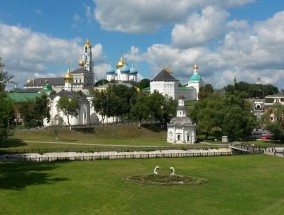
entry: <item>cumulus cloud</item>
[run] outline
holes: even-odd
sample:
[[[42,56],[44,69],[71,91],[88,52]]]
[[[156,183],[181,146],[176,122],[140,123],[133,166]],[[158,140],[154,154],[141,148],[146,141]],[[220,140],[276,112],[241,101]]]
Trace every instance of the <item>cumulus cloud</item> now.
[[[94,16],[104,30],[132,33],[147,33],[157,31],[161,26],[172,24],[186,19],[188,15],[197,9],[203,8],[207,6],[212,6],[220,8],[226,8],[236,6],[238,6],[252,2],[253,0],[193,0],[190,1],[186,0],[173,1],[171,0],[154,0],[150,1],[146,0],[116,0],[115,2],[111,0],[94,0],[96,6],[94,10]]]
[[[233,20],[226,22],[222,22],[226,30],[220,34],[216,34],[214,38],[218,37],[219,42],[213,49],[204,42],[210,40],[210,35],[206,39],[206,34],[210,34],[205,28],[201,28],[204,32],[183,32],[183,34],[205,34],[203,38],[204,43],[195,42],[195,47],[191,44],[186,47],[186,40],[180,48],[173,40],[173,44],[154,44],[148,48],[145,53],[139,53],[141,59],[146,60],[152,67],[152,77],[158,73],[162,67],[168,64],[174,71],[174,76],[185,84],[193,71],[192,67],[195,63],[199,64],[199,71],[205,82],[210,83],[217,88],[231,83],[236,76],[238,81],[244,81],[254,83],[257,78],[261,78],[262,83],[267,84],[273,84],[281,88],[283,87],[284,72],[284,62],[282,58],[284,54],[284,24],[280,21],[284,19],[284,11],[282,11],[267,20],[260,22],[250,23],[244,20]],[[138,59],[137,52],[130,52]],[[220,20],[227,16],[225,12]]]
[[[45,34],[37,33],[33,32],[29,29],[16,26],[11,26],[4,24],[0,24],[0,55],[2,58],[8,72],[15,75],[15,81],[23,85],[23,79],[30,77],[39,77],[40,73],[43,76],[61,76],[63,71],[57,68],[67,67],[67,60],[71,63],[71,68],[78,68],[78,63],[80,55],[83,51],[82,45],[78,44],[78,38],[69,41],[52,37]],[[104,57],[101,44],[97,44],[94,46],[93,53],[94,57],[99,61],[103,61]],[[55,69],[51,71],[50,69]]]
[[[200,15],[196,13],[188,17],[187,21],[184,23],[175,25],[172,31],[172,42],[174,46],[181,48],[186,48],[194,46],[198,46],[208,42],[213,39],[216,40],[221,35],[225,32],[226,20],[228,16],[228,12],[224,11],[210,6],[203,9]]]

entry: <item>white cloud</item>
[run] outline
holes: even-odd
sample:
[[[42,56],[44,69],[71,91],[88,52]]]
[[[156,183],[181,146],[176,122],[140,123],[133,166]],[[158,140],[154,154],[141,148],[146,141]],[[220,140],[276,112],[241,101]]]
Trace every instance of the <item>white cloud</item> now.
[[[228,16],[228,13],[222,10],[217,9],[210,6],[203,9],[202,10],[201,14],[196,14],[190,15],[185,23],[175,25],[172,31],[172,40],[174,47],[185,48],[196,46],[203,45],[211,40],[215,40],[225,32],[226,28],[226,20]]]
[[[25,80],[29,77],[44,76],[61,76],[63,72],[68,66],[67,61],[71,62],[71,68],[78,68],[78,63],[83,51],[83,46],[78,43],[80,39],[76,38],[70,41],[51,37],[45,34],[37,33],[33,32],[29,29],[24,28],[17,26],[11,26],[4,24],[0,24],[0,55],[9,73],[15,76],[14,80],[20,84],[24,84]],[[104,58],[103,52],[101,44],[96,44],[93,49],[93,55],[97,60],[98,62],[102,62]]]
[[[112,0],[94,0],[96,7],[94,10],[95,17],[103,29],[111,31],[117,31],[131,33],[143,33],[154,32],[164,25],[170,25],[180,21],[185,20],[192,11],[198,9],[208,6],[212,6],[222,8],[224,8],[246,4],[252,2],[252,0],[189,0],[181,0],[177,1],[167,0],[154,0],[150,1],[146,0],[116,0],[115,2]]]
[[[261,22],[250,23],[243,20],[231,20],[224,24],[226,31],[220,35],[216,34],[212,39],[218,37],[219,41],[213,49],[208,47],[206,43],[201,43],[197,46],[184,48],[186,45],[180,47],[175,44],[171,45],[165,44],[154,44],[148,48],[145,53],[141,53],[134,48],[128,53],[134,58],[146,61],[152,66],[152,78],[167,64],[173,69],[175,77],[185,84],[193,71],[192,67],[195,63],[199,64],[199,72],[205,81],[216,87],[220,87],[232,83],[235,76],[238,81],[243,81],[255,83],[257,78],[261,78],[262,83],[267,84],[273,84],[283,89],[284,71],[284,63],[283,59],[284,53],[284,26],[282,21],[284,18],[284,11],[276,14],[268,20]],[[205,30],[201,32],[192,31],[191,34],[212,34],[203,28],[199,28]],[[203,41],[207,41],[210,37],[205,35]],[[185,31],[185,34],[189,33]]]

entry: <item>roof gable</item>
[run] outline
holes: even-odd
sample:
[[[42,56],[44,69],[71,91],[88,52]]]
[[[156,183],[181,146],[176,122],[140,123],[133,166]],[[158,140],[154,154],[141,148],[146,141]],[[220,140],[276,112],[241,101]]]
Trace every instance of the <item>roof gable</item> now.
[[[179,81],[176,79],[170,74],[165,70],[167,69],[163,69],[152,81]]]

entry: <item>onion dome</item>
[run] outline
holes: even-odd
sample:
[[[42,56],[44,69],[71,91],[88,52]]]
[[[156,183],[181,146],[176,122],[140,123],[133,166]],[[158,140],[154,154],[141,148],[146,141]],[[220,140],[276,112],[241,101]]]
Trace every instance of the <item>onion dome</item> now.
[[[68,70],[64,77],[64,82],[67,83],[72,83],[73,81],[73,75],[71,73],[69,68]]]
[[[124,65],[120,70],[121,73],[129,73],[130,71],[130,70],[126,64],[124,64]]]
[[[117,69],[121,69],[124,65],[128,65],[127,64],[124,58],[122,56],[118,62],[117,61],[116,67]]]
[[[173,73],[172,69],[167,65],[162,69],[165,69],[168,73],[172,75]]]
[[[106,72],[108,74],[115,74],[115,69],[112,67],[111,62]]]
[[[130,74],[137,74],[138,72],[136,68],[132,65],[132,67],[130,69]]]
[[[79,65],[82,69],[83,68],[85,63],[82,59],[79,63]]]
[[[32,82],[33,81],[29,78],[27,81],[28,84]]]
[[[201,81],[201,76],[197,74],[195,74],[191,76],[190,81]]]
[[[92,46],[89,40],[87,38],[87,41],[85,43],[85,47],[92,47]]]
[[[198,67],[198,66],[196,63],[193,67],[194,69],[194,74],[191,76],[190,81],[193,82],[198,82],[202,80],[200,75],[197,73]]]

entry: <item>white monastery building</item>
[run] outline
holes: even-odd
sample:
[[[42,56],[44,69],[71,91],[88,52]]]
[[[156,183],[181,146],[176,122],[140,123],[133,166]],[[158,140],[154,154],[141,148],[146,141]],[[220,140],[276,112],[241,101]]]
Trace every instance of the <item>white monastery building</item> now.
[[[191,100],[198,100],[198,95],[200,87],[204,86],[204,82],[202,81],[201,77],[198,73],[198,67],[196,63],[193,68],[194,68],[194,73],[190,78],[186,86],[179,86],[179,80],[176,79],[173,75],[173,73],[171,69],[167,66],[163,68],[160,72],[150,83],[150,92],[152,93],[156,91],[166,96],[166,95],[173,98],[173,99],[177,99],[178,95],[183,95],[186,101]]]

